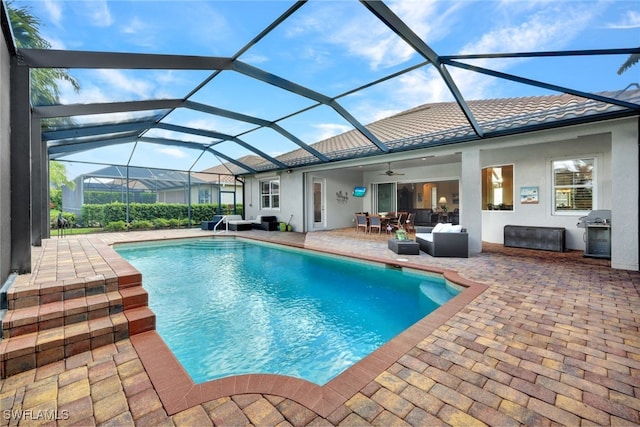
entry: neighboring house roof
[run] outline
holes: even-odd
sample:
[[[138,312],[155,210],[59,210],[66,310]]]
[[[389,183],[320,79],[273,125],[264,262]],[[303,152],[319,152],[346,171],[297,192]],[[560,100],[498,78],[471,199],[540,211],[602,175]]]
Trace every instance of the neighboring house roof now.
[[[129,167],[127,172],[127,167],[121,166],[110,166],[82,175],[82,179],[93,178],[99,179],[103,184],[113,180],[121,181],[129,179],[129,188],[135,188],[139,189],[143,187],[150,190],[166,190],[180,187],[181,189],[189,180],[187,172],[136,167]],[[218,181],[218,175],[209,173],[191,173],[190,181],[192,185],[207,184],[216,184]],[[233,177],[228,175],[224,176],[220,175],[222,181],[230,178],[229,182],[233,182]]]
[[[231,163],[225,163],[200,171],[203,173],[195,173],[192,175],[204,180],[210,180],[212,176],[211,174],[219,174],[220,183],[237,184],[234,176],[229,174],[238,174],[246,172],[245,170]],[[253,155],[247,155],[235,160],[243,164],[247,165],[251,167],[262,164],[265,160],[259,156]],[[217,181],[218,175],[214,175]]]
[[[449,102],[426,104],[369,124],[365,127],[388,146],[392,152],[442,145],[508,134],[522,133],[545,128],[564,126],[579,122],[596,121],[623,114],[640,114],[621,106],[567,94],[556,95],[469,101],[468,104],[484,133],[482,137],[476,135],[457,103]],[[313,144],[313,148],[326,155],[332,160],[339,160],[362,156],[379,155],[384,154],[363,135],[355,129]],[[318,160],[303,149],[298,149],[277,157],[281,162],[294,166],[318,163]],[[640,89],[615,92],[605,92],[600,95],[640,104]],[[273,169],[273,165],[258,157],[260,162],[252,165],[257,170]]]

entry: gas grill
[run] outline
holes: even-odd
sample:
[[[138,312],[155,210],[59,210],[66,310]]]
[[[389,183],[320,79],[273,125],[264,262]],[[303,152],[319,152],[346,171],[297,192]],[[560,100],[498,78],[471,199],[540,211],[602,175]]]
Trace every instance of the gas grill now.
[[[584,257],[611,258],[611,210],[593,210],[586,216],[580,218],[577,227],[585,229],[584,238],[585,244]]]
[[[611,210],[593,210],[587,215],[580,218],[578,223],[576,227],[582,228],[586,228],[590,224],[602,224],[606,225],[611,223]]]

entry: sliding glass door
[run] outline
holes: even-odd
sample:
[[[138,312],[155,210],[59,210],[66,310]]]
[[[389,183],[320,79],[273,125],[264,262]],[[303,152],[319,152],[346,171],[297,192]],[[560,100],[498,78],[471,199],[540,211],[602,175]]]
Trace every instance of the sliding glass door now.
[[[395,182],[393,183],[388,183],[374,184],[374,196],[373,201],[375,205],[373,207],[375,212],[391,212],[396,210],[396,191],[397,187]]]

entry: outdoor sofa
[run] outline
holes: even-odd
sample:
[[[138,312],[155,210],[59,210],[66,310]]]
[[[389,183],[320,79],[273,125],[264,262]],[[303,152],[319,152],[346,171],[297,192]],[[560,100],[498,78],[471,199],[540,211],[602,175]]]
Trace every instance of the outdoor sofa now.
[[[416,231],[415,240],[419,245],[421,250],[434,257],[455,257],[468,258],[468,234],[465,229],[458,225],[453,225],[448,224],[438,224],[433,227],[416,226]]]
[[[276,216],[264,216],[258,215],[252,223],[252,229],[258,229],[268,231],[276,231],[278,228],[278,222]]]
[[[241,215],[226,215],[224,220],[228,225],[229,230],[234,231],[242,231],[251,230],[253,227],[254,221],[250,220],[244,220]]]
[[[241,215],[215,215],[211,221],[202,221],[202,230],[213,230],[215,226],[219,221],[218,231],[226,230],[226,222],[228,225],[228,229],[232,231],[242,231],[254,229],[259,229],[269,231],[274,231],[278,229],[277,216],[257,216],[255,220],[244,220]],[[220,222],[223,219],[224,217],[224,221]]]
[[[255,221],[244,220],[241,215],[215,215],[211,221],[202,221],[202,230],[213,230],[216,224],[220,223],[216,231],[226,230],[227,225],[228,223],[228,229],[232,231],[236,231],[251,230]],[[224,218],[224,221],[220,222],[223,218]]]
[[[438,218],[439,218],[438,214],[431,209],[425,208],[414,209],[413,213],[414,213],[412,221],[415,226],[433,226],[438,223]]]

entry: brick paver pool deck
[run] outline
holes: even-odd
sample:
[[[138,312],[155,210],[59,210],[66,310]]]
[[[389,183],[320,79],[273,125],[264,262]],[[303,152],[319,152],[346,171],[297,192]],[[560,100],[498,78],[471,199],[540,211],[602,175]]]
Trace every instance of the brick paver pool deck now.
[[[458,273],[462,280],[482,283],[453,306],[426,317],[422,324],[398,338],[392,347],[376,354],[332,387],[320,387],[282,377],[262,375],[236,377],[193,386],[155,331],[144,332],[0,380],[0,425],[109,425],[166,426],[247,425],[265,426],[344,425],[456,425],[460,426],[559,425],[639,425],[640,417],[640,273],[611,269],[607,260],[583,258],[579,252],[560,253],[510,249],[485,243],[485,252],[466,259],[434,258],[427,255],[398,255],[387,249],[387,238],[344,230],[309,234],[251,231],[236,234],[328,251],[363,255],[399,264],[415,264]],[[109,269],[94,248],[124,241],[210,236],[212,232],[196,229],[100,234],[46,240],[41,248],[33,248],[34,270],[28,281],[34,283],[38,275],[92,274]],[[49,259],[56,259],[52,271]]]

